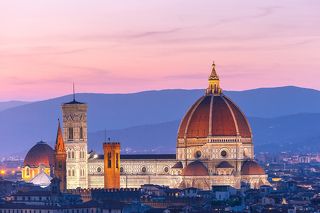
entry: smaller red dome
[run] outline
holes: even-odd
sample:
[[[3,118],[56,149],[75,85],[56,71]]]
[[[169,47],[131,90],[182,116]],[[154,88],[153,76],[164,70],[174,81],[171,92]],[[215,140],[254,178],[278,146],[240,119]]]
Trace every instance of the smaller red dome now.
[[[40,141],[42,142],[39,142],[34,146],[30,149],[26,156],[24,160],[24,166],[34,167],[38,167],[41,165],[48,167],[50,167],[54,165],[54,151],[47,143]]]
[[[261,166],[256,162],[252,160],[248,161],[247,161],[243,163],[241,170],[241,175],[265,175],[265,172]]]
[[[185,176],[207,176],[209,175],[208,170],[201,161],[195,161],[191,163],[183,170],[182,175]]]

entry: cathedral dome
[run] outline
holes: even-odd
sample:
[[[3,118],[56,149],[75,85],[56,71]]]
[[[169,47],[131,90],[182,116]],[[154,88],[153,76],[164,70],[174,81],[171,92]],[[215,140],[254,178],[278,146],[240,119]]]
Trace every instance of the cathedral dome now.
[[[41,165],[42,165],[46,167],[50,167],[54,165],[54,150],[46,143],[42,141],[40,142],[39,142],[34,146],[30,149],[26,156],[24,160],[24,166],[34,167],[38,167]]]
[[[265,173],[262,167],[256,162],[252,160],[248,160],[250,161],[245,161],[242,166],[241,171],[241,175],[265,175]]]
[[[182,175],[185,176],[207,176],[209,175],[208,170],[204,165],[204,164],[199,161],[195,161],[187,165],[185,169],[183,170]]]
[[[245,116],[241,111],[238,106],[222,93],[219,84],[219,78],[216,73],[214,63],[213,65],[213,69],[209,79],[209,86],[205,95],[197,100],[187,112],[181,122],[178,132],[178,139],[189,138],[203,138],[221,136],[235,137],[239,136],[243,138],[251,138],[252,135],[250,126]]]

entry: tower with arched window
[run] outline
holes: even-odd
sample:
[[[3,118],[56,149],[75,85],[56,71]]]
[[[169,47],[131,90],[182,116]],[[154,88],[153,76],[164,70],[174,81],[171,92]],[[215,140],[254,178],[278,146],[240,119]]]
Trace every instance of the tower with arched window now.
[[[103,145],[104,155],[104,188],[109,189],[116,189],[120,188],[120,143],[115,142],[111,143],[112,142],[108,143],[104,143]]]
[[[67,189],[84,188],[88,188],[88,167],[87,144],[87,104],[76,101],[74,97],[73,101],[66,103],[62,105],[63,119],[63,128],[64,132],[63,136],[65,144],[66,149],[67,157],[66,163]]]

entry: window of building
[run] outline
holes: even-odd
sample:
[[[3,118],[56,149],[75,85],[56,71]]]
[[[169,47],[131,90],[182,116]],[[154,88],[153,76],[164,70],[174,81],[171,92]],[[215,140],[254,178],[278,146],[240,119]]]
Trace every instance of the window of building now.
[[[226,157],[227,155],[227,153],[224,149],[222,152],[221,150],[221,155],[222,157]]]
[[[119,168],[119,153],[116,153],[116,168]]]
[[[71,154],[69,150],[67,153],[68,155],[68,159],[72,158],[71,157]]]
[[[145,173],[146,171],[146,167],[142,167],[142,172]]]
[[[60,168],[61,170],[62,166],[62,161],[59,161],[58,164],[58,168]]]
[[[75,157],[74,151],[71,152],[72,158],[73,160]]]
[[[169,168],[167,167],[165,167],[164,170],[165,173],[168,173],[169,172]]]
[[[81,176],[85,176],[85,170],[83,169],[81,169]]]
[[[81,159],[85,158],[85,152],[84,151],[80,151],[80,157]]]
[[[28,168],[26,168],[26,175],[29,176],[30,174],[30,169]]]
[[[84,137],[83,131],[83,127],[80,127],[80,139],[83,139]]]
[[[71,127],[67,130],[69,131],[68,133],[68,137],[71,141],[74,137],[73,136],[73,128]]]
[[[108,152],[108,168],[111,168],[111,152]]]
[[[75,170],[73,168],[72,172],[72,176],[75,176]]]
[[[196,150],[195,156],[196,158],[200,158],[202,154],[200,150],[198,150],[197,152]]]

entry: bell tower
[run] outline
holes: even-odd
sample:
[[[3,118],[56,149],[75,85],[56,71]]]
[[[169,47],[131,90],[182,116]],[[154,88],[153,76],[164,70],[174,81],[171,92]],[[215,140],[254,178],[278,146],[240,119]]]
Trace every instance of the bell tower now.
[[[58,122],[58,127],[56,140],[55,149],[55,161],[54,172],[54,176],[58,178],[60,182],[60,191],[62,191],[66,190],[66,160],[67,156],[64,142],[63,137],[62,131],[60,125],[60,119]]]
[[[87,104],[76,101],[74,93],[73,97],[73,101],[66,103],[62,104],[63,122],[63,138],[64,138],[67,156],[66,164],[67,178],[67,189],[84,188],[88,188],[88,173],[87,134]]]
[[[103,144],[104,154],[104,188],[107,189],[119,189],[120,187],[120,143],[112,142],[114,143],[109,142],[111,143],[105,143]]]

